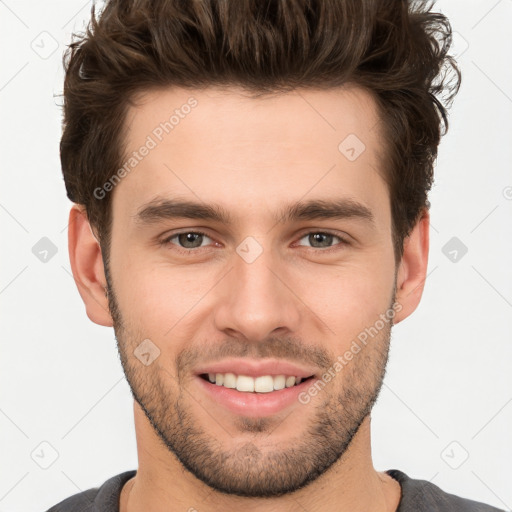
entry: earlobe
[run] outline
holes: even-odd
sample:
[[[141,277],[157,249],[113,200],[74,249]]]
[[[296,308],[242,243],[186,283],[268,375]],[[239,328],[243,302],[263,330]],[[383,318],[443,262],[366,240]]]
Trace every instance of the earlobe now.
[[[394,321],[395,324],[403,320],[411,314],[417,307],[421,299],[425,283],[427,272],[429,245],[429,228],[430,218],[428,210],[424,210],[410,234],[404,241],[404,249],[402,258],[398,269],[396,287],[396,301],[400,306],[400,310],[396,314]]]
[[[94,323],[109,327],[113,325],[112,318],[109,311],[108,302],[105,291],[106,282],[100,245],[93,233],[83,206],[74,204],[70,211],[68,230],[68,247],[72,272],[74,279],[86,308],[87,315]]]

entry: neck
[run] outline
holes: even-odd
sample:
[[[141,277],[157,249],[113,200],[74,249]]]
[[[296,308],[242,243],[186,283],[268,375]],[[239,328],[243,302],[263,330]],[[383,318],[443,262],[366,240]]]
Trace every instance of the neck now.
[[[137,474],[123,488],[120,503],[120,512],[141,512],[145,510],[156,512],[167,512],[170,508],[190,511],[213,512],[224,510],[242,509],[248,512],[262,512],[270,510],[277,512],[290,512],[298,507],[309,512],[361,512],[369,510],[377,512],[395,512],[400,499],[400,484],[385,473],[377,472],[373,467],[371,456],[370,429],[370,416],[365,419],[344,455],[320,477],[305,487],[293,493],[274,498],[250,498],[224,494],[213,490],[185,469],[172,453],[167,450],[153,430],[139,406],[134,404],[139,464]]]

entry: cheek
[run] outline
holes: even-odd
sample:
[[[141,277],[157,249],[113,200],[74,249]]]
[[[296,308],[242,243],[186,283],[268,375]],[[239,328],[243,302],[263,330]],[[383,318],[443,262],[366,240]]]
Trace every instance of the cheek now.
[[[215,285],[220,282],[230,266],[214,262],[175,266],[164,260],[149,257],[136,250],[112,253],[112,270],[116,294],[120,309],[127,326],[148,338],[162,341],[173,339],[173,344],[196,337],[201,328],[209,330],[208,316],[214,314],[217,303]],[[394,262],[391,246],[388,251],[381,245],[373,251],[351,257],[340,263],[321,264],[297,260],[293,262],[281,262],[277,266],[284,281],[288,283],[293,291],[288,298],[303,312],[303,328],[313,328],[329,338],[334,338],[344,346],[367,327],[374,324],[376,320],[390,305],[394,279]]]
[[[324,266],[318,266],[316,271],[302,272],[292,281],[297,283],[297,295],[302,298],[309,309],[323,321],[323,330],[327,330],[326,335],[335,337],[343,347],[366,328],[374,324],[381,314],[385,312],[390,306],[394,282],[394,267],[391,261],[384,265],[384,259],[374,265],[368,260],[363,263],[352,264],[331,268]]]
[[[131,326],[145,332],[145,336],[160,339],[177,334],[187,324],[199,314],[203,298],[208,295],[218,278],[213,268],[200,270],[192,268],[174,267],[164,262],[143,263],[143,260],[137,262],[132,254],[131,261],[121,267],[123,272],[116,281],[116,291],[121,312],[124,317],[128,317]]]

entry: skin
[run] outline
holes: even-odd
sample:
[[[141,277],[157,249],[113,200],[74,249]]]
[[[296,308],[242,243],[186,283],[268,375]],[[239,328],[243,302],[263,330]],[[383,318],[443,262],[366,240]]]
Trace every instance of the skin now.
[[[139,465],[136,476],[124,486],[119,506],[122,512],[185,510],[218,511],[222,510],[273,511],[393,511],[398,507],[401,486],[391,477],[374,469],[371,456],[370,411],[382,383],[390,339],[391,321],[306,405],[298,402],[274,415],[259,417],[234,414],[204,394],[193,371],[198,364],[231,356],[283,359],[315,367],[320,377],[381,314],[398,304],[393,324],[412,314],[420,300],[426,275],[428,251],[428,212],[424,211],[405,242],[402,260],[395,262],[392,243],[390,197],[382,173],[382,140],[375,103],[367,93],[352,86],[324,91],[306,90],[252,99],[239,88],[194,90],[172,89],[145,92],[127,114],[127,152],[138,149],[155,127],[193,96],[199,103],[112,191],[113,222],[109,272],[106,276],[100,245],[82,207],[75,204],[70,211],[69,248],[72,270],[89,318],[97,324],[114,327],[123,367],[135,398],[134,409]],[[232,224],[200,219],[164,219],[147,225],[136,222],[141,206],[157,197],[183,199],[221,205],[232,217]],[[300,201],[343,198],[361,203],[372,212],[373,222],[355,217],[277,222],[278,212],[287,204]],[[355,161],[349,161],[337,148],[348,134],[356,134],[367,148]],[[177,233],[199,230],[209,235],[199,241],[200,249],[185,249],[177,237],[163,244],[157,243]],[[147,338],[161,351],[159,357],[146,367],[134,355],[135,348]],[[258,241],[263,252],[250,264],[235,250],[248,235]],[[337,236],[317,244],[307,235],[326,231]]]

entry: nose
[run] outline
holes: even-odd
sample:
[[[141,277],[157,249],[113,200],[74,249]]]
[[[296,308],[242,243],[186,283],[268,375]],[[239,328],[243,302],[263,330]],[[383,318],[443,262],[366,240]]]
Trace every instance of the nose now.
[[[249,263],[237,254],[233,255],[233,268],[222,281],[222,288],[215,311],[215,318],[216,328],[228,335],[243,338],[249,341],[257,342],[277,333],[286,334],[297,331],[301,317],[300,313],[301,301],[294,293],[289,282],[291,278],[286,268],[286,262],[278,262],[269,249],[263,252],[256,260]]]

